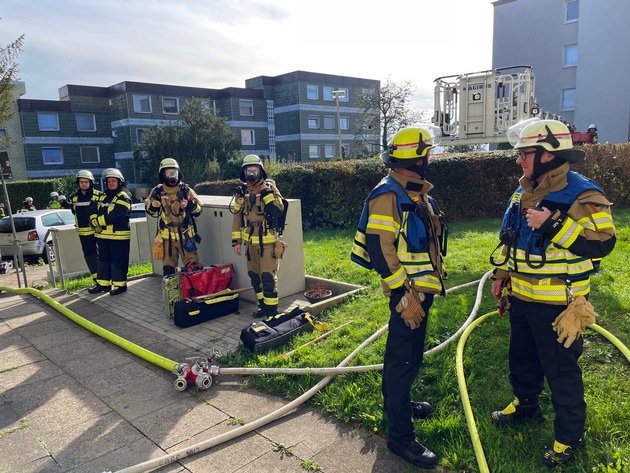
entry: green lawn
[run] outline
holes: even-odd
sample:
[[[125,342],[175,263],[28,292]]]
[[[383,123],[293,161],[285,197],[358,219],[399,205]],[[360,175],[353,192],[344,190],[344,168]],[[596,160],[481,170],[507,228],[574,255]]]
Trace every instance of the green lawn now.
[[[354,230],[340,231],[313,231],[305,233],[304,249],[307,274],[364,285],[367,290],[341,306],[325,312],[322,317],[333,328],[353,319],[351,324],[322,341],[300,351],[288,360],[276,356],[301,345],[319,334],[313,333],[298,336],[289,344],[263,355],[253,355],[245,349],[221,360],[235,366],[309,367],[314,366],[335,366],[369,336],[387,323],[388,311],[376,273],[367,271],[349,260]],[[490,472],[529,473],[546,470],[539,462],[544,449],[553,442],[553,415],[548,390],[540,398],[546,413],[544,421],[497,429],[488,418],[492,411],[505,406],[512,398],[507,373],[508,319],[492,315],[470,334],[464,354],[464,367],[469,395]],[[585,379],[588,408],[586,448],[564,472],[630,472],[630,364],[617,348],[600,335],[588,329],[585,335],[585,353],[581,360]],[[442,467],[459,472],[479,470],[466,424],[457,383],[455,365],[456,341],[441,351],[425,358],[425,364],[411,392],[415,399],[429,401],[436,409],[427,420],[415,423],[418,437],[440,456]],[[630,224],[630,209],[613,209],[618,239],[614,252],[604,260],[601,271],[593,278],[594,287],[591,299],[600,316],[597,323],[617,336],[626,346],[630,345]],[[340,375],[310,401],[324,413],[346,422],[357,423],[374,432],[386,435],[381,407],[380,372]],[[450,224],[450,238],[446,263],[449,276],[447,282],[449,288],[478,279],[491,268],[487,259],[497,243],[499,218]],[[476,286],[450,293],[447,298],[437,298],[430,315],[427,348],[436,346],[458,330],[472,310],[477,289]],[[253,376],[249,382],[262,390],[288,398],[295,398],[320,380],[318,376]],[[382,362],[385,340],[384,336],[362,351],[352,364],[377,364]],[[486,285],[479,315],[494,311],[495,304]]]

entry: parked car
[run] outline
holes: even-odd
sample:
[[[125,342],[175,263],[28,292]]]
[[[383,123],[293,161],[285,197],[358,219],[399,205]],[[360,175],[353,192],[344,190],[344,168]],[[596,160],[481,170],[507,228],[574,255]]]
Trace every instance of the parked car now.
[[[136,203],[131,205],[131,213],[130,217],[131,219],[140,218],[145,218],[146,216],[146,211],[145,204],[143,203]]]
[[[69,209],[46,209],[26,212],[13,215],[17,239],[21,242],[22,252],[25,258],[37,259],[40,257],[47,263],[55,258],[52,246],[52,236],[49,231],[51,227],[74,224],[74,216]],[[0,254],[2,258],[12,259],[17,249],[13,244],[14,240],[9,216],[0,219]]]

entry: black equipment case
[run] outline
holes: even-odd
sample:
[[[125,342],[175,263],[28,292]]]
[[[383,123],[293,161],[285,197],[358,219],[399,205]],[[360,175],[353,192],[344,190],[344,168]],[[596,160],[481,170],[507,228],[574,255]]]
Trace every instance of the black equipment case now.
[[[248,326],[242,329],[240,338],[246,348],[255,353],[261,353],[277,347],[288,341],[295,335],[304,332],[312,331],[314,327],[314,321],[309,313],[298,307],[289,312],[285,312],[272,317],[266,318],[260,321],[255,321]]]

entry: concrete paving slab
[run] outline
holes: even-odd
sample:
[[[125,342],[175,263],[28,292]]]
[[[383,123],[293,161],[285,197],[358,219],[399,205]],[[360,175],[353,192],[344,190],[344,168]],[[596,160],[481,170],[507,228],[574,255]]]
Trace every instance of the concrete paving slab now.
[[[185,466],[187,470],[193,473],[213,472],[230,473],[235,472],[246,465],[272,451],[273,445],[268,440],[254,432],[251,432],[232,440],[200,452],[190,457],[180,460],[181,464]],[[196,436],[184,445],[171,449],[171,453],[180,449],[191,446],[216,437],[226,432],[235,430],[239,426],[229,426],[225,422],[213,428]],[[257,470],[261,473],[266,470]]]
[[[73,358],[63,358],[67,350],[59,350],[57,346],[53,355],[48,352],[43,351],[47,356],[66,372],[71,373],[73,377],[80,380],[93,374],[107,369],[119,367],[128,364],[130,358],[129,354],[121,350],[103,350],[101,346],[104,342],[92,337],[76,343],[70,349],[69,357],[73,356],[71,351],[76,347],[80,349],[84,348],[93,347],[95,351],[89,352],[82,352]]]
[[[48,319],[47,313],[38,306],[30,306],[34,312],[28,313],[14,314],[10,312],[14,309],[3,309],[0,313],[0,317],[10,328],[15,329],[24,326],[30,325],[47,321]]]
[[[41,381],[35,390],[31,385],[23,385],[4,392],[4,396],[10,401],[17,414],[27,419],[30,425],[40,431],[45,430],[54,430],[56,425],[64,425],[67,429],[76,424],[104,414],[112,409],[111,408],[65,373]]]
[[[121,387],[122,388],[108,396],[102,396],[103,401],[116,411],[124,418],[129,421],[139,418],[161,408],[180,402],[181,398],[180,393],[175,390],[172,385],[163,379],[157,380],[153,379],[148,381],[140,380],[133,384]]]
[[[113,472],[156,458],[163,456],[167,454],[146,437],[130,443],[129,443],[114,451],[103,454],[87,463],[84,463],[78,471],[92,473]],[[184,471],[180,464],[173,464],[153,471],[161,473],[176,473]]]
[[[10,402],[3,397],[5,396],[0,396],[0,436],[5,435],[11,431],[21,428],[25,427],[25,423],[22,422],[20,418],[11,406]]]
[[[4,370],[0,369],[0,392],[5,392],[18,386],[22,386],[34,383],[40,383],[45,379],[63,374],[62,370],[48,359],[43,359],[42,361],[34,362],[30,362],[15,369]]]
[[[80,340],[90,336],[90,332],[83,330],[78,330],[71,324],[67,325],[64,330],[61,330],[53,332],[47,332],[46,329],[48,324],[36,324],[39,325],[43,325],[40,335],[26,338],[30,341],[33,346],[41,350],[62,345],[70,345]]]
[[[271,473],[303,473],[307,470],[301,467],[302,459],[294,455],[288,454],[283,454],[277,451],[272,451],[266,453],[238,469],[234,470],[235,473],[258,473],[262,472]]]
[[[150,369],[138,363],[132,359],[128,359],[128,363],[107,369],[98,370],[88,374],[80,379],[81,384],[93,392],[98,394],[101,399],[120,391],[122,387],[132,385],[137,383],[141,380],[146,383],[153,383],[156,385],[162,382],[163,378]]]
[[[9,351],[3,354],[0,358],[0,372],[13,369],[30,364],[45,360],[46,359],[44,355],[32,346],[28,346],[21,349]]]
[[[133,421],[131,423],[164,450],[171,449],[179,445],[223,422],[227,422],[229,415],[205,403],[186,395],[182,394],[181,399],[176,403],[150,413]]]
[[[0,471],[7,472],[17,472],[38,471],[33,469],[32,465],[37,462],[49,458],[49,454],[40,443],[33,433],[27,426],[4,434],[0,436]]]
[[[3,333],[0,332],[0,358],[7,352],[26,347],[31,345],[28,341],[18,333],[9,328],[6,324],[2,324],[7,330]]]
[[[71,471],[75,469],[79,471],[88,471],[83,469],[83,465],[90,462],[95,458],[118,450],[126,445],[143,439],[144,435],[114,412],[110,411],[104,415],[92,418],[86,421],[75,424],[71,430],[60,426],[53,430],[39,432],[34,428],[38,435],[43,435],[46,448],[52,453],[56,461],[63,467],[64,471]]]

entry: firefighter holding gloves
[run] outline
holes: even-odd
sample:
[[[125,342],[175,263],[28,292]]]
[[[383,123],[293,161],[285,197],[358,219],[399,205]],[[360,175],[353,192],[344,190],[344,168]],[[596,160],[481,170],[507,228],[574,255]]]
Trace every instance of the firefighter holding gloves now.
[[[585,327],[595,321],[595,311],[588,299],[590,291],[590,276],[598,269],[600,260],[613,250],[616,240],[610,204],[601,186],[569,169],[571,165],[585,158],[584,150],[573,148],[571,135],[566,125],[558,121],[534,118],[513,126],[508,131],[508,138],[519,154],[516,161],[524,171],[519,186],[509,200],[500,235],[501,256],[490,256],[495,267],[492,288],[493,297],[500,299],[503,287],[510,287],[510,316],[509,377],[515,398],[505,409],[491,413],[494,423],[501,424],[542,417],[543,412],[538,399],[546,379],[551,392],[551,400],[555,413],[553,446],[545,451],[542,460],[546,466],[553,467],[571,462],[584,442],[586,411],[582,373],[578,361],[584,348],[581,334]]]
[[[93,230],[98,241],[98,263],[96,285],[87,291],[91,294],[96,294],[102,292],[109,292],[113,297],[127,291],[127,277],[128,271],[131,233],[130,224],[131,201],[122,189],[125,181],[121,172],[115,168],[109,168],[103,174],[107,187],[104,193],[97,198],[95,213],[91,215],[89,223]]]
[[[159,184],[151,190],[149,197],[145,203],[147,214],[158,219],[158,232],[155,239],[153,250],[153,259],[163,259],[163,276],[175,274],[180,257],[184,266],[201,266],[197,251],[197,244],[201,242],[201,238],[197,233],[195,218],[201,214],[202,210],[201,203],[196,193],[183,182],[183,178],[177,160],[167,157],[160,162],[159,173]]]
[[[257,155],[248,155],[244,157],[240,178],[243,184],[237,188],[233,212],[232,237],[232,246],[236,255],[242,256],[241,244],[245,245],[248,275],[257,298],[258,308],[254,315],[256,317],[268,317],[278,313],[277,273],[284,246],[279,238],[280,224],[285,208],[282,197],[274,182],[268,179],[261,160]]]
[[[432,410],[430,403],[411,401],[411,388],[422,365],[428,314],[436,294],[445,295],[443,259],[446,247],[446,228],[443,217],[434,199],[427,195],[434,186],[426,180],[431,149],[439,144],[442,134],[438,128],[429,123],[402,129],[394,135],[392,144],[381,155],[381,159],[391,171],[368,195],[360,219],[352,250],[351,259],[365,268],[374,269],[380,276],[384,295],[388,297],[390,314],[382,377],[382,391],[384,399],[384,409],[388,422],[388,449],[413,465],[429,469],[437,465],[438,457],[419,442],[416,436],[413,420],[426,418]]]
[[[90,224],[91,216],[96,214],[97,203],[100,197],[103,193],[99,190],[94,188],[95,180],[93,174],[88,170],[80,170],[76,176],[76,181],[78,188],[69,198],[70,208],[75,217],[75,226],[77,229],[85,261],[96,285],[98,266],[98,256],[97,241],[94,228]],[[100,226],[95,223],[94,227],[100,230]]]

